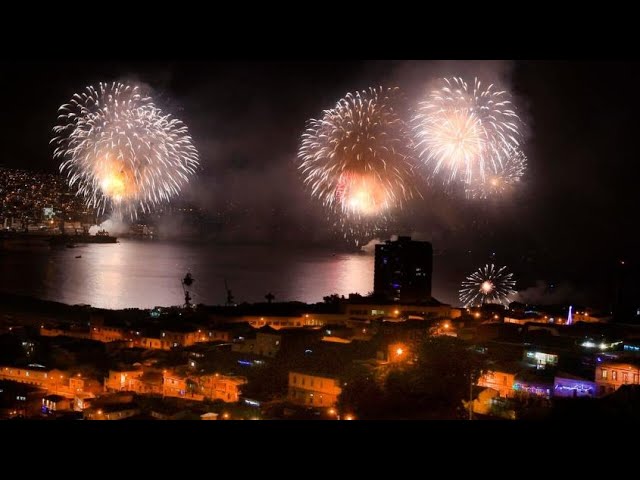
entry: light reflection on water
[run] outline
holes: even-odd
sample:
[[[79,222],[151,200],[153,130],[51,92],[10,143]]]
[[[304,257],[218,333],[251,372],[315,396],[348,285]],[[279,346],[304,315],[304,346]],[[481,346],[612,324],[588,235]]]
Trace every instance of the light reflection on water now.
[[[373,290],[373,256],[362,253],[335,254],[330,251],[299,249],[276,249],[264,246],[226,246],[122,239],[119,244],[100,244],[80,245],[73,249],[56,247],[48,250],[28,252],[0,252],[0,291],[34,296],[71,304],[88,304],[102,308],[152,307],[158,305],[177,305],[183,303],[183,293],[180,281],[186,272],[190,271],[195,279],[192,298],[195,303],[220,304],[225,302],[225,279],[238,303],[262,301],[268,292],[274,293],[276,301],[296,300],[307,302],[319,302],[324,296],[334,293],[346,296],[350,293],[366,294]],[[441,300],[438,290],[434,283],[434,295]]]

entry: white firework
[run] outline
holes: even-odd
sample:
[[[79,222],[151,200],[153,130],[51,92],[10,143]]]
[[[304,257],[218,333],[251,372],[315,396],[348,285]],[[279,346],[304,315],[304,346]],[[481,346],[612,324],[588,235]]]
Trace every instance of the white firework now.
[[[469,185],[477,176],[483,182],[485,174],[488,170],[498,171],[511,154],[520,147],[522,135],[520,130],[522,123],[514,108],[507,91],[496,89],[492,84],[485,86],[476,77],[471,85],[461,78],[444,78],[439,87],[430,91],[426,99],[420,103],[412,121],[418,155],[431,170],[431,175],[438,175],[441,171],[445,172],[445,183],[460,180]]]
[[[97,88],[89,85],[83,93],[74,94],[70,102],[59,108],[58,123],[53,130],[56,136],[50,141],[56,145],[53,157],[61,160],[60,171],[65,174],[70,186],[77,186],[78,194],[84,196],[87,204],[101,212],[110,211],[120,216],[125,213],[134,218],[140,212],[149,212],[153,205],[168,201],[179,194],[199,166],[199,156],[186,127],[181,121],[163,112],[154,105],[151,98],[141,94],[139,87],[114,82],[110,84],[100,83]]]
[[[460,301],[465,307],[478,306],[488,303],[493,303],[508,304],[511,296],[516,293],[515,288],[516,283],[513,279],[513,274],[508,272],[506,265],[498,268],[493,264],[487,264],[470,275],[462,282],[459,297]]]

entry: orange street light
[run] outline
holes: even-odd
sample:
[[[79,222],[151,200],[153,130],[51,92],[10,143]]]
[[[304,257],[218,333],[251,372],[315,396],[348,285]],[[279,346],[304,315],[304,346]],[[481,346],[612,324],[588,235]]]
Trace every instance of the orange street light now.
[[[356,418],[353,415],[349,414],[345,416],[345,420],[350,421],[350,420],[354,420]]]

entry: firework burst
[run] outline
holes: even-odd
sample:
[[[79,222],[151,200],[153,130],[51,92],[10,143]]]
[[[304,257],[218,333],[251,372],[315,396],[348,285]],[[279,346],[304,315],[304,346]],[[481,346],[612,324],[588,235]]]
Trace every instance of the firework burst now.
[[[525,155],[522,151],[518,150],[511,155],[495,170],[489,169],[485,174],[483,180],[478,178],[473,182],[465,187],[467,197],[481,199],[494,198],[502,196],[512,191],[520,181],[526,169],[527,159]]]
[[[385,89],[381,88],[346,95],[333,109],[325,110],[321,119],[313,119],[309,121],[298,152],[299,168],[312,195],[322,201],[332,215],[336,215],[345,232],[374,231],[385,222],[393,210],[402,208],[404,202],[418,194],[412,185],[413,147],[408,127],[398,109],[402,99],[397,88]]]
[[[516,293],[514,289],[516,283],[513,279],[513,273],[508,273],[505,266],[498,268],[493,264],[487,264],[469,276],[462,282],[459,297],[461,303],[466,307],[482,305],[486,303],[497,303],[508,304],[510,296]]]
[[[82,93],[74,94],[69,103],[59,107],[58,124],[53,129],[55,136],[51,142],[56,145],[53,157],[61,160],[60,171],[67,176],[68,184],[78,187],[78,194],[84,196],[87,204],[102,213],[109,211],[118,215],[127,214],[132,218],[137,217],[138,212],[149,212],[154,205],[165,202],[178,195],[195,171],[199,163],[198,153],[184,124],[158,109],[149,97],[143,96],[138,87],[119,83],[101,84],[96,88],[89,86]]]
[[[520,131],[522,122],[514,110],[507,92],[495,89],[493,85],[484,86],[476,77],[471,85],[460,78],[442,79],[440,87],[431,91],[426,100],[420,103],[412,122],[418,155],[431,170],[432,175],[438,175],[441,171],[445,171],[445,182],[461,180],[468,185],[478,178],[484,183],[486,171],[499,172],[511,154],[519,147],[522,135]]]

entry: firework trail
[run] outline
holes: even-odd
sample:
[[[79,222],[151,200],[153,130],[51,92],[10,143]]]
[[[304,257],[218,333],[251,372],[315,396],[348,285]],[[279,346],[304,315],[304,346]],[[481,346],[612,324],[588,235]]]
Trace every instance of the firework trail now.
[[[482,305],[486,303],[497,303],[508,304],[510,296],[516,293],[514,289],[516,282],[512,278],[514,274],[508,273],[505,266],[498,268],[493,264],[487,264],[469,276],[462,282],[459,297],[461,303],[466,307]]]
[[[310,120],[303,135],[298,153],[300,170],[312,196],[320,200],[341,227],[344,232],[352,235],[372,233],[380,229],[388,220],[393,211],[402,208],[405,201],[419,194],[413,185],[413,147],[409,129],[400,110],[402,100],[398,88],[381,88],[348,94],[332,108],[323,112],[322,118]]]
[[[79,195],[84,196],[87,204],[102,213],[109,211],[117,217],[127,214],[132,218],[136,218],[139,212],[149,212],[153,206],[177,196],[195,172],[199,164],[198,154],[186,127],[182,122],[164,113],[154,105],[150,97],[143,96],[138,87],[115,82],[110,84],[100,83],[97,88],[90,86],[80,93],[74,94],[70,102],[59,108],[58,123],[53,129],[54,137],[50,142],[56,145],[53,157],[61,160],[60,171],[66,175],[69,186],[77,186]]]
[[[460,180],[468,185],[477,179],[484,182],[487,171],[499,172],[511,154],[518,149],[522,139],[521,128],[522,123],[513,106],[506,91],[494,89],[494,85],[483,85],[476,77],[471,85],[460,78],[444,78],[439,87],[431,91],[425,100],[420,103],[412,121],[418,157],[431,169],[431,175],[435,176],[445,171],[445,183]]]
[[[503,164],[495,170],[488,169],[483,180],[478,178],[464,187],[468,198],[481,199],[494,198],[502,196],[513,190],[520,181],[526,169],[527,159],[525,155],[522,151],[518,150],[504,160]]]

